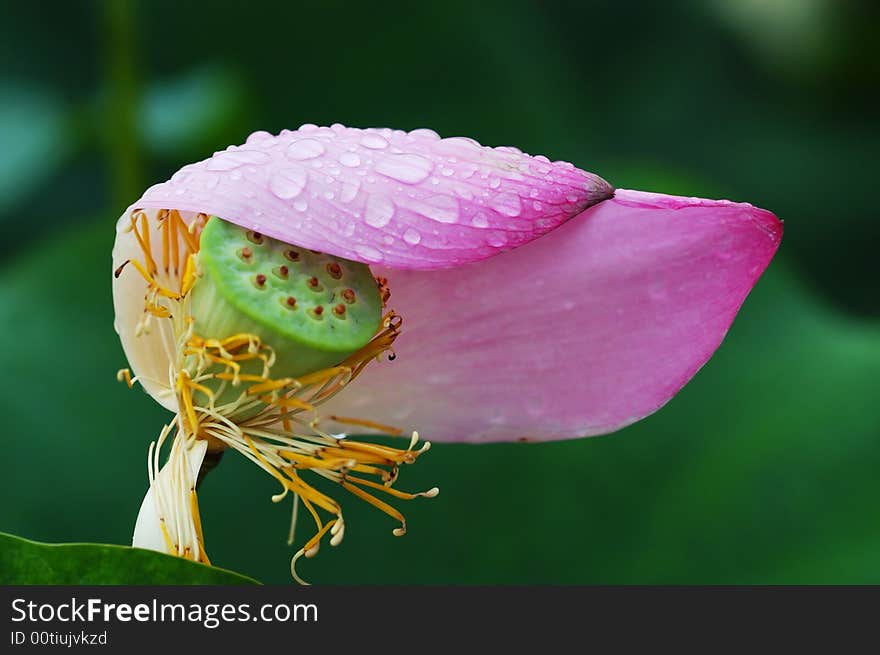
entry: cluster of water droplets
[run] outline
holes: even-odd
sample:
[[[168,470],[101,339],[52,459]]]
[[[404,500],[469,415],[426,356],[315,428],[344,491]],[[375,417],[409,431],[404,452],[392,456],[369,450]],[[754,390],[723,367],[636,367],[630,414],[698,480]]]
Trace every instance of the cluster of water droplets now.
[[[409,132],[384,128],[355,129],[336,124],[326,128],[307,123],[295,131],[284,130],[276,136],[264,131],[252,133],[243,146],[231,146],[202,163],[183,168],[170,182],[175,195],[209,193],[225,181],[241,186],[232,191],[254,229],[262,229],[264,220],[280,227],[274,232],[330,232],[338,236],[334,240],[370,262],[383,261],[383,251],[418,246],[429,248],[473,247],[474,241],[492,249],[527,242],[593,203],[598,179],[566,162],[553,162],[542,156],[533,157],[511,147],[488,148],[464,136],[443,139],[431,130],[420,129]]]

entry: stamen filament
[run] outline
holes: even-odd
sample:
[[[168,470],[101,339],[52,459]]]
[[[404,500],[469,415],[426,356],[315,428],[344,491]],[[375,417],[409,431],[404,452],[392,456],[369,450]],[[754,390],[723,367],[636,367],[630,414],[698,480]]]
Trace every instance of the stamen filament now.
[[[402,429],[367,420],[355,418],[330,415],[327,419],[339,423],[364,427],[380,431],[381,433],[395,436],[399,436],[402,432]]]
[[[340,483],[344,488],[388,515],[397,520],[401,523],[401,527],[392,531],[395,536],[403,536],[406,532],[406,522],[404,517],[400,512],[390,505],[380,499],[352,484],[344,480]]]

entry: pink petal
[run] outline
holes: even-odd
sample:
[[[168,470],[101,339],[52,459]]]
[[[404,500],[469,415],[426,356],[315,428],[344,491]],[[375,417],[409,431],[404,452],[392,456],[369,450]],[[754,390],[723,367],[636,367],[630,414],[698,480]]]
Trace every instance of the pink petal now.
[[[468,138],[441,138],[429,130],[401,131],[305,125],[294,131],[284,130],[278,137],[262,131],[252,134],[243,146],[232,146],[204,161],[183,167],[168,181],[149,188],[131,208],[167,208],[212,214],[289,243],[363,262],[410,269],[439,269],[481,260],[532,241],[613,192],[606,181],[564,162],[551,163],[546,157],[532,157],[513,148],[488,148]]]
[[[428,272],[385,270],[392,292],[390,305],[404,317],[403,331],[395,345],[397,360],[372,363],[351,387],[322,408],[322,413],[362,417],[418,431],[428,440],[475,441],[562,439],[612,432],[640,419],[659,409],[695,374],[720,344],[742,302],[775,253],[781,239],[782,225],[772,213],[745,204],[618,190],[614,199],[604,201],[534,243],[492,259],[451,270]]]

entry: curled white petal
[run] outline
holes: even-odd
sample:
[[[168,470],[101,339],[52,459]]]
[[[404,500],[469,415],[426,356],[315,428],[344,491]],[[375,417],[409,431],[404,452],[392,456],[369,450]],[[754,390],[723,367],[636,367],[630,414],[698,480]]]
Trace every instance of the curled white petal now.
[[[115,317],[114,324],[133,374],[143,389],[165,408],[175,412],[179,409],[173,387],[174,361],[178,351],[171,320],[159,320],[145,313],[145,296],[149,286],[134,267],[125,263],[132,261],[143,261],[144,253],[132,229],[132,216],[126,212],[117,222],[116,233],[112,256],[114,273],[112,288]],[[156,218],[157,210],[146,210],[142,213],[149,218],[147,233],[153,248],[158,248],[162,241],[162,233]],[[180,214],[183,221],[188,224],[192,222],[194,214]]]
[[[197,523],[199,517],[193,516],[190,494],[195,485],[207,448],[207,442],[200,440],[188,446],[181,446],[181,439],[176,439],[168,460],[153,480],[142,502],[135,526],[132,542],[133,546],[181,556],[186,551],[190,559],[199,560],[203,553],[203,545],[199,543]],[[162,528],[163,521],[166,527],[164,535]],[[169,540],[176,549],[169,548]]]

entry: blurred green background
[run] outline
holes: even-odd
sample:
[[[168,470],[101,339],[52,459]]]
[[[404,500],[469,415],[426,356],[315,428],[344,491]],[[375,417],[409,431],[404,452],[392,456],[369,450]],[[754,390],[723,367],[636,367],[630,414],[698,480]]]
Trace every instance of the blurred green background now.
[[[4,334],[0,388],[3,419],[0,530],[39,540],[128,543],[146,481],[146,448],[168,416],[145,395],[113,379],[125,360],[112,326],[110,255],[115,219],[145,187],[259,129],[275,132],[306,122],[433,129],[575,162],[623,187],[745,200],[771,209],[787,222],[783,246],[711,363],[660,413],[613,436],[540,445],[439,445],[401,480],[404,488],[442,487],[438,499],[406,504],[411,531],[403,540],[391,537],[392,521],[361,503],[346,498],[347,539],[299,568],[308,580],[339,583],[880,583],[880,298],[878,294],[876,189],[880,79],[877,3],[829,0],[704,0],[669,2],[352,3],[121,1],[0,4],[0,249],[0,326]],[[287,506],[269,502],[277,483],[232,453],[204,483],[201,496],[208,549],[215,563],[269,582],[288,582]]]

